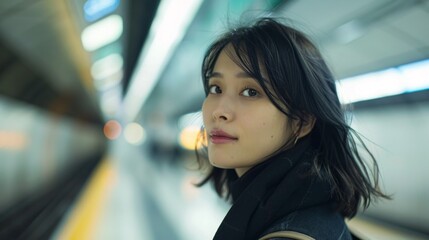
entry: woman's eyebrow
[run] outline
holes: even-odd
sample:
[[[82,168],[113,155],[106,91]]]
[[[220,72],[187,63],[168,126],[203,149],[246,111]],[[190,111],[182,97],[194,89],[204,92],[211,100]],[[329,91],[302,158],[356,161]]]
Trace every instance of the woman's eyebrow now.
[[[252,77],[249,73],[242,71],[244,72],[240,72],[236,74],[236,77],[243,78],[252,78]]]
[[[242,71],[244,72],[240,72],[235,75],[236,77],[241,78],[252,78],[250,74],[246,72]],[[208,78],[216,77],[221,78],[223,78],[224,75],[222,73],[218,72],[212,72],[212,73],[208,75]]]
[[[208,78],[214,78],[214,77],[218,78],[222,78],[223,76],[223,74],[218,72],[213,72],[209,74],[208,73]]]

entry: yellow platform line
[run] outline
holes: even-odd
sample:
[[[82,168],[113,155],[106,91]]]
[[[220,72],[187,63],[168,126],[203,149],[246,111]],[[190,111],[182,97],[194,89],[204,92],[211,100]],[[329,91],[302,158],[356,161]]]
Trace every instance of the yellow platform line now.
[[[94,234],[94,230],[97,226],[102,211],[114,180],[116,179],[116,172],[109,159],[103,159],[97,167],[93,175],[79,198],[75,207],[66,221],[64,226],[58,235],[58,239],[63,240],[76,240],[93,239]]]

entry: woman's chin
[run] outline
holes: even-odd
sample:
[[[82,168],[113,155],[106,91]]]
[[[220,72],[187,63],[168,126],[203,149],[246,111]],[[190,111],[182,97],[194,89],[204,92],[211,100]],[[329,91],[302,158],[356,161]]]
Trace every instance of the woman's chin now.
[[[212,159],[214,158],[208,158],[210,159],[210,163],[212,166],[223,169],[234,169],[235,167],[235,166],[222,161],[211,160]]]

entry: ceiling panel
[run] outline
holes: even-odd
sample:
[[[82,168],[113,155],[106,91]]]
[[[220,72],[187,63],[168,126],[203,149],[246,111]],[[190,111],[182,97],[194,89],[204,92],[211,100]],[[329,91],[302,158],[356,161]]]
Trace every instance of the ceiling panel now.
[[[20,8],[12,13],[7,14],[2,20],[0,26],[0,31],[3,37],[10,47],[33,66],[39,72],[43,75],[52,80],[54,87],[61,91],[68,91],[77,92],[82,91],[82,87],[77,79],[79,79],[69,60],[65,51],[65,47],[63,42],[60,38],[60,29],[56,29],[52,23],[61,22],[61,18],[51,6],[51,1],[38,1]],[[74,80],[70,81],[71,76]]]
[[[101,116],[100,105],[105,93],[102,89],[96,89],[91,74],[91,67],[94,62],[109,54],[117,53],[123,56],[125,78],[130,77],[158,6],[160,0],[130,0],[122,1],[110,12],[106,12],[97,19],[91,22],[85,20],[83,16],[83,5],[91,0],[15,0],[11,1],[0,1],[0,49],[4,47],[6,53],[11,53],[12,57],[4,53],[0,53],[0,88],[0,94],[22,101],[31,92],[27,89],[46,89],[39,92],[36,97],[27,101],[50,111],[50,107],[45,102],[56,102],[60,99],[64,99],[72,116],[89,115],[90,118],[99,120]],[[113,42],[90,52],[84,50],[81,40],[81,32],[88,26],[106,17],[111,14],[116,14],[121,16],[123,20],[123,30],[120,37]],[[5,74],[5,70],[14,64],[22,65],[29,69],[24,76],[17,73]],[[118,79],[120,84],[115,86],[119,93],[123,90],[122,86],[126,86],[127,79]],[[18,96],[10,94],[6,90],[14,88],[23,95]],[[44,103],[34,98],[41,98],[49,92],[50,96]],[[105,3],[104,1],[92,0],[93,6]],[[27,81],[23,79],[32,79]],[[19,86],[23,84],[27,86]]]
[[[404,40],[408,40],[410,44],[412,44],[417,48],[429,46],[429,11],[423,7],[419,5],[414,7],[407,11],[397,15],[387,17],[384,21],[386,24],[390,25],[395,28],[398,32],[397,38],[404,38]]]
[[[429,57],[428,53],[429,35],[426,24],[429,22],[428,9],[421,6],[429,1],[409,0],[411,1],[391,0],[375,1],[371,0],[359,1],[346,1],[330,0],[324,1],[308,0],[293,1],[289,4],[285,4],[279,11],[279,15],[287,17],[297,21],[295,25],[299,27],[303,24],[302,30],[309,33],[322,50],[337,77],[344,78],[371,71],[379,70],[389,67]]]
[[[409,62],[412,59],[420,58],[419,53],[415,50],[415,46],[406,41],[391,34],[389,30],[384,26],[380,24],[372,26],[363,36],[346,45],[348,49],[356,54],[349,57],[358,59],[361,61],[354,61],[346,62],[349,64],[342,63],[344,60],[341,55],[334,55],[334,61],[332,64],[338,68],[338,78],[346,77],[373,71],[379,70]],[[340,47],[340,44],[335,47]],[[346,65],[343,67],[340,65]]]
[[[387,1],[375,1],[371,0],[351,1],[325,0],[323,1],[317,0],[303,0],[298,1],[294,1],[290,4],[285,4],[283,8],[279,9],[278,14],[291,19],[298,24],[298,28],[302,23],[306,29],[317,34],[324,34],[345,23],[366,13],[371,10],[381,5]]]
[[[1,94],[18,100],[27,102],[43,108],[86,120],[93,121],[99,121],[99,111],[95,96],[91,94],[81,81],[84,77],[82,65],[86,68],[87,75],[89,75],[89,57],[78,53],[83,51],[82,47],[72,47],[71,41],[80,43],[80,39],[76,30],[68,26],[73,24],[70,13],[67,13],[67,1],[43,0],[28,1],[3,1],[0,5],[0,42],[9,52],[13,53],[12,64],[23,65],[28,69],[24,75],[14,72],[10,75],[5,74],[1,76],[2,85]],[[53,104],[62,101],[66,102],[65,109],[52,109]],[[14,4],[7,4],[6,2],[14,2]]]
[[[350,45],[336,44],[330,45],[325,45],[321,47],[321,51],[327,62],[334,74],[335,78],[339,79],[353,75],[355,75],[359,70],[362,63],[368,62],[369,56],[365,54],[357,49],[351,48]]]

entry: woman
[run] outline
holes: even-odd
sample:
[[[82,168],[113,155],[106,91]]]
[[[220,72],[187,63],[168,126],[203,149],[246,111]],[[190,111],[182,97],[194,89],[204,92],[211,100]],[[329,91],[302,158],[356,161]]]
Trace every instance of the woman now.
[[[343,218],[352,218],[356,213],[361,202],[366,209],[374,197],[387,197],[378,188],[378,167],[372,155],[357,135],[374,164],[372,172],[367,168],[352,136],[353,131],[347,123],[337,95],[334,79],[316,47],[302,33],[271,18],[263,18],[250,26],[237,28],[226,33],[211,45],[205,55],[202,67],[203,83],[206,95],[202,108],[204,125],[198,144],[204,143],[204,147],[197,152],[198,159],[207,158],[212,167],[208,175],[200,185],[212,181],[219,196],[232,199],[233,204],[216,233],[214,239],[261,239],[272,239],[282,236],[287,239],[352,239]],[[266,234],[277,232],[272,237]],[[279,235],[279,231],[287,235]]]

